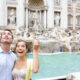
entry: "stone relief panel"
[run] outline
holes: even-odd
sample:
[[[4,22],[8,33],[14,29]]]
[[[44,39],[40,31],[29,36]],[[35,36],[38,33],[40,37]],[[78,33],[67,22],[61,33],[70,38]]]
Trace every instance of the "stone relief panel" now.
[[[16,8],[8,8],[8,25],[16,25]]]

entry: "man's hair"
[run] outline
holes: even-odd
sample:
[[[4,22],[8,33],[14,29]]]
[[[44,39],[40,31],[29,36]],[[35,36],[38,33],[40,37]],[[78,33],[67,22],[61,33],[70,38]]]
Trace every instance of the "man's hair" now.
[[[4,31],[9,31],[12,35],[12,40],[13,38],[13,34],[11,30],[9,29],[4,29],[2,33],[1,34],[1,38],[2,36],[2,34]]]

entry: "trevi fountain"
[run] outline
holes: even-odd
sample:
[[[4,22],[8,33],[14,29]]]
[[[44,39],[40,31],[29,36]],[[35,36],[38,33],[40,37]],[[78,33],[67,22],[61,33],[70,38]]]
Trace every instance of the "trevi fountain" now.
[[[35,39],[39,40],[40,42],[39,54],[40,53],[52,53],[52,54],[60,52],[67,52],[80,53],[80,0],[0,0],[0,35],[3,29],[11,29],[14,35],[14,39],[12,47],[12,50],[14,50],[14,47],[17,39],[18,40],[20,38],[24,39],[28,44],[29,42],[29,48],[31,48],[29,51],[33,50],[32,49],[32,41]],[[79,79],[66,79],[69,80],[80,80],[80,77],[79,78]],[[80,75],[80,73],[78,74]]]
[[[77,0],[49,0],[51,1],[45,0],[1,0],[0,3],[0,34],[3,29],[8,28],[12,30],[14,35],[14,43],[12,44],[15,44],[17,38],[21,38],[26,39],[27,42],[31,42],[33,40],[31,39],[36,39],[40,40],[41,44],[39,52],[41,53],[45,53],[64,52],[79,52],[80,50],[80,17],[80,8],[78,7],[80,4],[77,4]],[[76,11],[77,9],[77,13]]]
[[[76,11],[77,3],[74,2],[78,2],[76,0],[72,0],[72,2],[65,0],[49,0],[51,1],[45,0],[12,0],[1,0],[0,3],[0,33],[3,29],[8,28],[12,30],[14,34],[14,44],[17,38],[19,38],[28,39],[25,41],[31,42],[31,40],[36,38],[36,39],[40,40],[41,44],[40,49],[40,53],[45,53],[64,52],[79,52],[80,48],[80,35],[79,31],[80,31],[79,25],[80,21],[80,17],[79,19],[77,19],[80,15],[78,15],[80,12],[79,8],[77,8],[77,12],[74,11]],[[76,18],[77,20],[77,22],[75,22],[75,20]],[[70,21],[74,20],[73,21],[73,22]],[[78,26],[76,25],[77,23],[78,25]],[[69,23],[68,21],[69,19]],[[67,4],[64,4],[65,3]],[[71,8],[72,7],[74,8]]]

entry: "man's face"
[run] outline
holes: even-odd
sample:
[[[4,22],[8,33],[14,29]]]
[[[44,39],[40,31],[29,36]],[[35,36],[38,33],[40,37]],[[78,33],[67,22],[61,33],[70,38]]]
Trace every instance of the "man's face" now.
[[[11,44],[13,40],[12,35],[12,33],[8,31],[4,31],[1,36],[1,43],[4,43]]]

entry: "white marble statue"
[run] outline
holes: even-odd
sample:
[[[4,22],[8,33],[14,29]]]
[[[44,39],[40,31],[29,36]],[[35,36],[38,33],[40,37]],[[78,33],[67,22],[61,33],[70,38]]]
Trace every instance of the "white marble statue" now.
[[[14,24],[15,26],[16,21],[15,20],[16,16],[15,15],[15,9],[11,9],[9,13],[9,24],[12,25]]]
[[[35,19],[39,18],[38,17],[36,12],[32,14],[32,18]]]
[[[76,72],[68,74],[68,75],[66,79],[67,80],[80,80],[80,72]]]
[[[56,13],[55,20],[55,26],[60,26],[60,14],[58,13]]]
[[[42,27],[38,18],[37,12],[33,13],[32,19],[33,21],[33,30],[37,33],[42,31]]]

